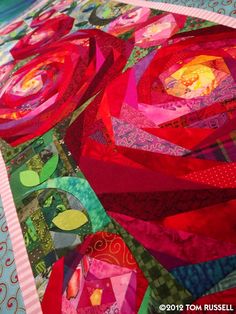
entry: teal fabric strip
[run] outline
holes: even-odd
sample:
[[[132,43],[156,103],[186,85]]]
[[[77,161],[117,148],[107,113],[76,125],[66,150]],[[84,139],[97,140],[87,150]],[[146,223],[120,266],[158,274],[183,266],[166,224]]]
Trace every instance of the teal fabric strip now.
[[[14,255],[12,245],[4,211],[1,200],[0,198],[0,313],[5,313],[9,314],[20,313],[22,314],[26,312],[22,295],[17,275],[16,264],[15,266]]]

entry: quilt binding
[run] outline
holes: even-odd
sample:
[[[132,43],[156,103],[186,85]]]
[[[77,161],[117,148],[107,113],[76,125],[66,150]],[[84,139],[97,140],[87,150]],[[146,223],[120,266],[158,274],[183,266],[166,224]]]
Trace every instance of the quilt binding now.
[[[174,13],[190,16],[206,20],[219,24],[234,28],[236,28],[236,18],[232,17],[203,9],[196,8],[173,4],[156,2],[152,1],[142,0],[113,0],[116,2],[124,3],[142,7],[145,7],[169,12]]]
[[[0,176],[1,178],[0,193],[8,227],[14,253],[15,261],[19,283],[21,288],[22,296],[24,301],[25,309],[27,314],[41,314],[42,311],[33,275],[27,253],[19,221],[17,215],[9,183],[5,163],[0,151]],[[230,27],[236,28],[236,18],[231,17],[202,9],[189,7],[178,5],[142,0],[114,0],[112,1],[123,3],[160,10],[199,18]],[[34,8],[41,6],[45,1],[40,2]],[[16,20],[23,18],[25,14],[21,15],[23,16],[17,18]]]

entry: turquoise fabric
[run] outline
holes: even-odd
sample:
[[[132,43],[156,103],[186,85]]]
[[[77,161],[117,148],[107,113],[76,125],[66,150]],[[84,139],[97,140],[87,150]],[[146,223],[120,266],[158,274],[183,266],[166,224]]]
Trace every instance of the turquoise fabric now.
[[[81,203],[87,211],[92,224],[92,228],[93,232],[96,232],[103,229],[110,221],[109,217],[106,213],[103,207],[99,201],[96,195],[93,191],[89,184],[85,179],[74,177],[62,177],[58,178],[51,179],[46,182],[42,184],[37,186],[28,192],[27,194],[31,192],[48,188],[55,188],[59,190],[65,191],[75,196]]]
[[[40,2],[37,0],[1,0],[0,3],[0,27],[2,23],[7,24],[5,23],[9,22],[17,17],[27,10],[28,10],[30,6],[34,4],[36,2]]]
[[[2,203],[0,198],[0,313],[14,314],[15,313],[26,313],[24,304],[17,276],[16,268],[10,235],[8,229],[6,219],[3,208]]]

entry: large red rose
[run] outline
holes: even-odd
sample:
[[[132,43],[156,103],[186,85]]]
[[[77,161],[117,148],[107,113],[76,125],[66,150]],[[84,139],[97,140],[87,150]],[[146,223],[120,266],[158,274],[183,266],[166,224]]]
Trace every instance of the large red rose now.
[[[181,108],[190,112],[191,106],[200,109],[200,104],[203,103],[208,106],[214,102],[219,101],[232,99],[235,95],[234,91],[235,79],[235,49],[232,48],[236,45],[235,30],[223,27],[216,27],[210,30],[206,30],[205,33],[194,36],[190,35],[182,38],[180,33],[172,37],[173,41],[177,40],[180,42],[161,49],[160,49],[153,59],[139,83],[138,93],[142,103],[150,103],[153,105],[174,106],[174,101]],[[229,93],[222,93],[227,88]],[[222,31],[218,32],[220,28]]]
[[[152,53],[134,67],[111,82],[100,99],[96,99],[70,127],[67,131],[65,142],[77,163],[106,209],[147,220],[155,219],[182,211],[187,211],[208,203],[197,200],[197,196],[210,189],[215,189],[212,203],[217,202],[224,197],[216,188],[235,188],[235,165],[221,163],[228,157],[232,161],[236,161],[233,139],[229,132],[235,131],[236,97],[235,69],[236,67],[235,30],[230,30],[223,27],[221,34],[218,27],[212,28],[209,32],[189,39],[185,36],[179,43],[159,49],[155,54]],[[189,190],[190,199],[179,206],[178,202],[183,190]],[[215,145],[217,152],[211,151],[211,145]],[[217,145],[219,141],[222,151]],[[231,174],[226,176],[226,172]]]
[[[68,34],[72,28],[74,19],[66,15],[62,14],[58,16],[47,21],[42,25],[30,33],[21,38],[17,43],[10,51],[12,55],[15,59],[23,59],[37,53],[41,53],[43,47],[52,43],[64,36]]]
[[[32,60],[17,71],[12,76],[5,84],[2,89],[0,95],[0,136],[12,144],[16,145],[41,134],[48,130],[58,122],[73,111],[80,105],[101,90],[109,80],[120,72],[126,63],[128,55],[131,47],[123,41],[103,32],[99,30],[83,30],[77,32],[50,46],[45,48],[44,53]]]
[[[111,313],[137,313],[148,285],[148,281],[132,253],[122,237],[118,234],[103,232],[98,232],[87,237],[81,246],[80,245],[65,258],[58,260],[54,265],[42,303],[43,313],[47,314],[70,313],[108,313],[107,310]],[[51,289],[52,285],[57,288]],[[62,294],[62,287],[65,287]],[[52,292],[54,295],[52,299]]]

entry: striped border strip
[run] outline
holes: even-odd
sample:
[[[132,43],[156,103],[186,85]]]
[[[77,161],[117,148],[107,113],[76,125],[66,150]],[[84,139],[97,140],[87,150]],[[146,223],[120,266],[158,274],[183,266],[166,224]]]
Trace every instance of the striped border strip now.
[[[16,210],[13,199],[9,184],[8,177],[5,165],[1,152],[0,153],[0,176],[1,180],[0,189],[0,194],[2,199],[2,203],[7,223],[13,250],[14,254],[18,278],[25,307],[27,314],[41,314],[42,312],[36,287],[32,271],[28,257],[22,233]]]
[[[5,166],[2,156],[0,151],[0,175],[1,179],[0,192],[7,223],[14,253],[18,277],[27,314],[41,314],[42,312],[37,292],[33,275],[29,261],[23,237],[12,196],[8,180],[7,172]],[[192,8],[178,5],[140,0],[113,0],[115,1],[134,5],[143,7],[147,7],[164,11],[186,15],[208,20],[212,22],[231,27],[236,29],[236,19],[234,18],[205,10],[196,8]],[[36,5],[34,9],[41,6],[44,0]],[[19,18],[23,18],[24,14]]]
[[[231,17],[217,13],[202,9],[183,6],[179,5],[164,3],[150,1],[140,0],[115,0],[113,1],[120,2],[130,4],[142,7],[146,7],[165,11],[184,15],[192,16],[198,18],[204,19],[215,23],[227,26],[234,28],[236,28],[236,18]]]

